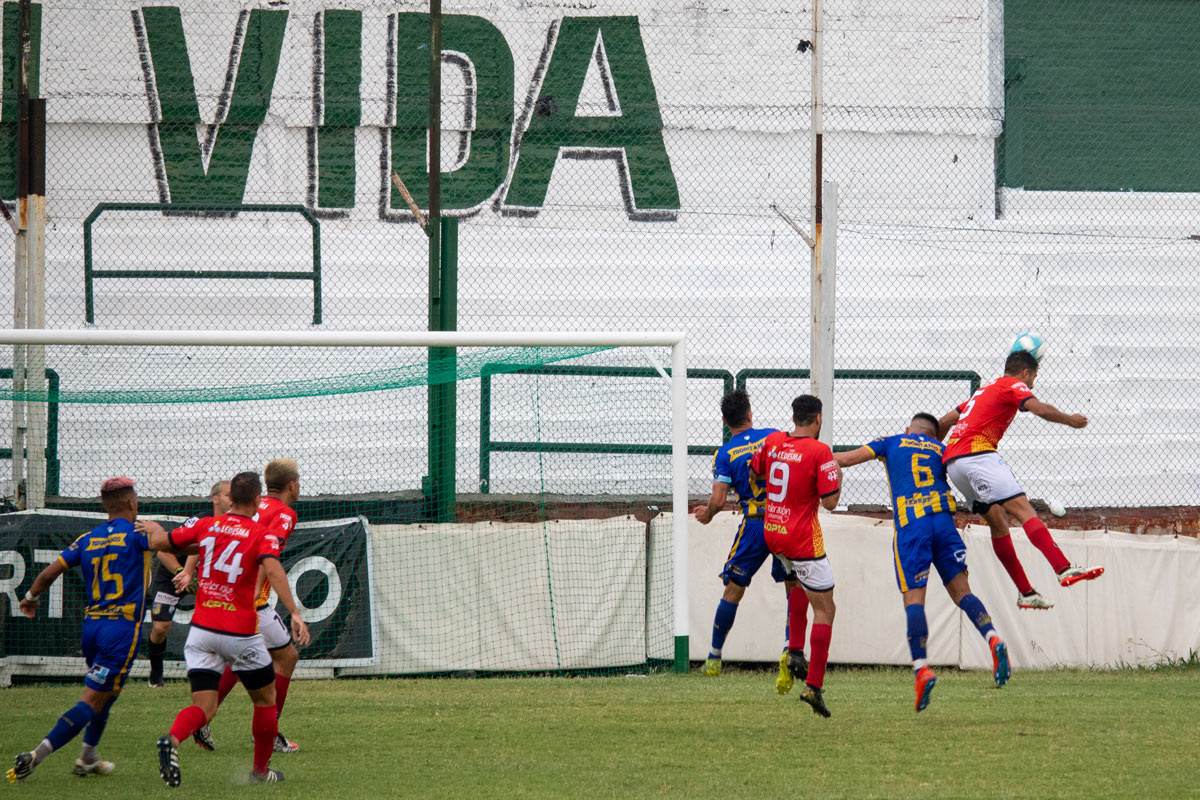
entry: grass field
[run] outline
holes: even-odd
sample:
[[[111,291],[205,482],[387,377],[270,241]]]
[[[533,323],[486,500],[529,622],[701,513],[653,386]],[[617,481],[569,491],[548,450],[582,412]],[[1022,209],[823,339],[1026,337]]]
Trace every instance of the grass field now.
[[[1170,667],[1153,671],[1017,673],[1004,689],[993,688],[989,673],[943,670],[929,710],[914,714],[910,671],[892,668],[831,670],[825,695],[834,717],[820,720],[794,696],[778,697],[771,672],[733,671],[718,679],[660,673],[649,677],[360,680],[297,683],[280,726],[303,750],[272,760],[288,777],[282,786],[241,786],[250,766],[249,701],[234,694],[212,726],[219,751],[207,754],[188,742],[181,749],[183,786],[170,791],[159,780],[153,742],[188,700],[186,683],[172,683],[160,691],[134,683],[115,707],[100,752],[118,765],[114,775],[81,779],[70,775],[79,740],[47,759],[26,782],[0,790],[5,798],[241,797],[260,794],[275,797],[617,797],[1148,797],[1195,796],[1200,789],[1196,731],[1200,713],[1200,669]],[[0,690],[0,751],[6,758],[37,743],[59,714],[79,698],[76,686],[34,686]]]

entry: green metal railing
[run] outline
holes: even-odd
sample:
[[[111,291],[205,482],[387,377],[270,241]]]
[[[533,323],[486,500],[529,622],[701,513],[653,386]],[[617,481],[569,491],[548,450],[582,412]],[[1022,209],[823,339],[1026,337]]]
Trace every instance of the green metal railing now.
[[[486,364],[481,373],[480,476],[479,492],[488,493],[490,489],[490,462],[492,452],[531,452],[617,454],[671,454],[670,444],[578,442],[496,441],[491,439],[492,376],[496,374],[511,374],[563,376],[647,378],[662,379],[658,371],[651,367],[543,365],[514,370],[503,365]],[[734,376],[726,370],[706,369],[687,370],[688,380],[721,380],[726,393],[734,388]],[[688,445],[688,455],[711,455],[721,444],[711,445]],[[728,431],[724,430],[723,440],[728,437]]]
[[[978,373],[971,371],[929,370],[894,370],[834,369],[834,380],[929,381],[968,381],[972,394],[981,386],[981,379]],[[736,373],[736,388],[745,389],[749,379],[772,379],[809,380],[811,371],[807,369],[789,369],[747,368]],[[851,445],[835,445],[831,448],[835,451],[845,451],[853,449],[862,443]]]
[[[309,209],[301,205],[277,204],[247,204],[234,207],[226,206],[204,206],[151,203],[99,203],[84,221],[85,318],[88,323],[94,323],[94,280],[101,278],[153,278],[309,280],[313,285],[313,325],[320,324],[322,320],[321,250],[320,222]],[[312,230],[312,271],[306,272],[267,270],[181,270],[125,269],[95,270],[93,262],[93,223],[107,211],[150,211],[188,213],[217,213],[260,212],[295,213],[307,220]]]
[[[60,483],[60,462],[58,456],[59,418],[59,404],[57,399],[60,381],[58,373],[54,370],[47,368],[45,372],[47,380],[47,424],[46,459],[47,466],[46,483],[46,495],[58,495]],[[0,368],[0,380],[13,380],[13,368]],[[13,456],[12,447],[0,448],[0,460],[11,460]]]

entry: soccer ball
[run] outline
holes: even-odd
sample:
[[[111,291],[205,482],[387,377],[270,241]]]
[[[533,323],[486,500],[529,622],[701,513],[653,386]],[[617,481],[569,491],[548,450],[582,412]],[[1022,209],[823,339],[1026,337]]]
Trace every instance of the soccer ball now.
[[[1041,336],[1033,332],[1028,331],[1019,334],[1015,339],[1009,352],[1011,353],[1021,351],[1029,352],[1039,363],[1045,353],[1045,343]]]

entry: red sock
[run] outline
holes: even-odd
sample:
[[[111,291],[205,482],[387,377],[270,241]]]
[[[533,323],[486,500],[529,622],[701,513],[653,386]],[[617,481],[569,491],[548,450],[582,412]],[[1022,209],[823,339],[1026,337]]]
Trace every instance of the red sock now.
[[[218,688],[219,696],[219,703],[223,702],[226,697],[238,682],[238,678],[233,672],[231,667],[227,666],[221,677]]]
[[[789,649],[796,650],[803,650],[807,631],[809,601],[803,588],[797,584],[791,591],[788,596]]]
[[[192,705],[181,710],[177,716],[170,730],[170,735],[180,742],[184,741],[207,722],[206,713],[198,706]]]
[[[1002,537],[992,537],[992,543],[995,554],[1008,573],[1021,594],[1028,594],[1034,590],[1028,579],[1018,558],[1010,534]]]
[[[813,623],[810,643],[811,649],[808,672],[806,683],[811,686],[822,689],[832,632],[832,625]]]
[[[1043,522],[1037,517],[1032,517],[1022,525],[1031,543],[1040,550],[1049,562],[1056,574],[1070,567],[1070,563],[1061,551]]]
[[[281,716],[290,683],[290,677],[276,673],[275,686],[277,700],[276,703],[277,718]]]
[[[271,706],[255,706],[253,710],[252,725],[252,730],[254,742],[254,772],[261,774],[267,771],[273,751],[274,743],[277,733],[277,717],[275,707]]]

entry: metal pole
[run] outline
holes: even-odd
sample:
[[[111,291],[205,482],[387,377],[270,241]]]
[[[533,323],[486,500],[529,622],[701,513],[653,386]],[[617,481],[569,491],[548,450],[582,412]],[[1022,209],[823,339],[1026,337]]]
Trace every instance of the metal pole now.
[[[687,358],[686,337],[672,347],[671,377],[672,432],[671,436],[672,470],[672,507],[674,639],[674,671],[686,673],[689,669],[689,621],[690,615],[688,581],[688,519],[687,390]]]
[[[823,213],[823,76],[822,71],[823,49],[820,0],[814,0],[813,15],[811,121],[813,168],[813,239],[810,288],[811,325],[810,336],[810,369],[811,393],[821,399],[825,406],[824,417],[831,418],[831,388],[821,377],[826,374],[825,361],[832,361],[833,353],[823,349],[821,331],[826,325],[825,317],[828,312],[823,305]],[[828,434],[824,430],[820,438],[828,443]]]
[[[27,277],[29,284],[27,321],[30,328],[45,329],[45,238],[46,216],[45,177],[45,127],[46,103],[44,99],[35,98],[28,101],[30,125],[28,223],[27,257],[28,261]],[[45,401],[33,401],[26,404],[27,488],[27,508],[40,508],[45,506],[47,422]],[[38,396],[46,390],[46,348],[44,344],[30,344],[26,356],[26,387]]]
[[[818,349],[822,356],[814,365],[811,378],[820,388],[820,395],[825,411],[823,424],[819,436],[821,441],[832,446],[833,438],[834,416],[831,412],[834,402],[835,383],[834,378],[834,364],[836,317],[836,254],[838,215],[838,191],[836,182],[828,181],[824,183],[824,232],[819,244],[821,250],[820,257],[819,295],[820,313],[815,330]]]
[[[440,522],[454,521],[456,497],[456,444],[457,422],[456,418],[457,382],[451,379],[456,371],[456,351],[452,348],[438,348],[434,351],[439,373],[443,376],[443,383],[437,387],[438,393],[435,450],[434,491],[436,520]],[[457,277],[458,218],[444,216],[441,220],[440,303],[439,331],[456,331],[457,325],[456,283]]]
[[[28,193],[29,185],[28,152],[29,125],[28,114],[28,80],[30,45],[31,0],[20,0],[18,19],[17,100],[18,130],[16,150],[17,184],[17,229],[14,245],[15,266],[14,291],[14,328],[28,327],[28,260],[27,256],[28,234]],[[13,404],[12,459],[12,478],[15,492],[22,495],[21,486],[25,476],[26,427],[27,405],[23,400],[16,399]],[[17,344],[13,349],[13,389],[18,395],[26,389],[26,346]]]
[[[441,331],[442,319],[440,165],[441,127],[441,0],[430,0],[430,30],[428,92],[428,145],[427,152],[429,211],[426,232],[428,239],[428,330]],[[428,476],[426,495],[430,520],[440,520],[444,512],[445,461],[442,444],[447,423],[445,376],[441,374],[445,352],[430,348],[427,354],[430,381],[427,390],[427,444]]]

